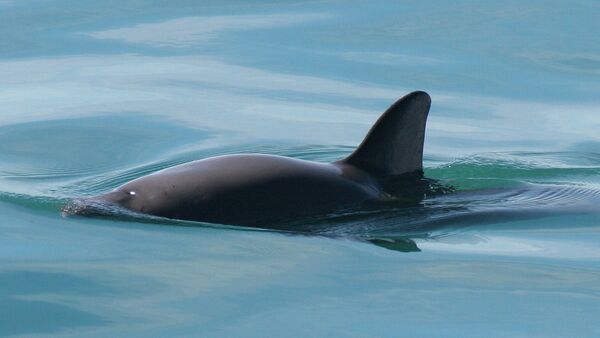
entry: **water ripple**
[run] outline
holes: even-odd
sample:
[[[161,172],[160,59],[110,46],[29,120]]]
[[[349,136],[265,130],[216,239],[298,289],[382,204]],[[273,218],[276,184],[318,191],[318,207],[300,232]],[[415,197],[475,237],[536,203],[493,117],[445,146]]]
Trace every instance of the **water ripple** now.
[[[373,206],[343,210],[274,227],[283,230],[293,229],[299,233],[309,233],[330,236],[349,236],[367,239],[400,238],[407,236],[442,236],[456,230],[484,224],[500,223],[516,219],[569,213],[598,212],[600,204],[600,153],[520,153],[480,154],[444,162],[439,158],[426,158],[426,163],[435,163],[426,168],[426,176],[437,180],[438,184],[455,187],[457,192],[449,194],[433,194],[419,203],[409,205],[401,201],[391,201]],[[141,162],[131,166],[121,165],[102,167],[42,166],[28,172],[17,170],[19,163],[4,162],[0,172],[0,182],[7,180],[17,181],[28,186],[44,181],[42,192],[36,195],[23,194],[18,190],[0,192],[0,200],[36,209],[57,211],[69,197],[82,197],[106,192],[128,181],[177,164],[217,155],[236,153],[267,153],[325,162],[331,162],[347,156],[354,148],[345,146],[312,146],[247,144],[215,148],[195,149],[164,154],[160,160]],[[6,188],[15,185],[2,185]]]

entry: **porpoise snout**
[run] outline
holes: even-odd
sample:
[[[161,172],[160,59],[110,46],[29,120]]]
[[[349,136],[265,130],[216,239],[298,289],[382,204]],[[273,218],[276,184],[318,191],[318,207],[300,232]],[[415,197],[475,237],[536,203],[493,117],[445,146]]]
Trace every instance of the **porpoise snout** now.
[[[122,213],[123,209],[121,205],[129,197],[127,194],[120,191],[113,191],[106,194],[98,196],[86,198],[78,198],[73,200],[62,208],[62,212],[63,216],[71,216],[78,215],[82,216],[105,215],[112,215]]]

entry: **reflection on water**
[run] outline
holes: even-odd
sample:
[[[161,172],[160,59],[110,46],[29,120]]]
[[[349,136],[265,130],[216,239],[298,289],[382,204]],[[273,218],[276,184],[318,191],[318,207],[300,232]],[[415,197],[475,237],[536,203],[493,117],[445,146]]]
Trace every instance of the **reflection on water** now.
[[[308,1],[185,1],[29,2],[0,0],[0,335],[60,334],[66,336],[445,336],[600,336],[600,269],[599,226],[600,156],[598,83],[598,4],[592,1],[539,3],[508,1],[481,4],[435,1],[320,2]],[[103,193],[129,180],[172,165],[216,155],[245,152],[269,153],[326,162],[342,158],[354,149],[379,114],[399,96],[416,89],[428,90],[434,99],[426,137],[426,176],[458,190],[452,194],[432,194],[415,206],[389,204],[298,221],[294,230],[307,230],[312,236],[165,220],[62,218],[59,211],[69,198]]]

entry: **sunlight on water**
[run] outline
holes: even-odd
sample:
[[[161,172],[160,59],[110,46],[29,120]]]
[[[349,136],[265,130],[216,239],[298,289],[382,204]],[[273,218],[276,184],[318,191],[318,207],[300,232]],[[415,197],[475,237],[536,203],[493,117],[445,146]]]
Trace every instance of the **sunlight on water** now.
[[[429,1],[325,2],[303,1],[189,1],[27,2],[0,0],[0,335],[123,336],[342,336],[375,337],[386,336],[476,337],[535,336],[600,336],[600,99],[600,64],[599,5],[593,1],[501,2],[485,3]],[[396,98],[419,88],[434,98],[426,135],[425,174],[441,188],[410,207],[392,201],[380,207],[338,211],[288,224],[283,232],[117,214],[106,218],[62,217],[61,210],[71,199],[104,193],[132,179],[185,162],[223,154],[266,153],[324,162],[336,161],[350,154],[377,118]]]

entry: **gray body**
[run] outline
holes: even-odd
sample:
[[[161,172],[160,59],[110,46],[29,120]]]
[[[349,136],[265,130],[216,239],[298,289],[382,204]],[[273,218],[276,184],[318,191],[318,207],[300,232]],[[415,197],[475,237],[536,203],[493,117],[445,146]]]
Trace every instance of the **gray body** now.
[[[165,169],[129,182],[106,194],[88,199],[87,201],[111,203],[136,212],[177,219],[250,226],[263,225],[302,216],[315,215],[390,196],[381,182],[392,177],[421,177],[425,124],[430,105],[430,96],[423,92],[413,92],[397,101],[381,116],[360,146],[348,158],[329,164],[271,155],[253,154],[227,155],[200,160]],[[77,213],[87,213],[84,208],[70,208]]]

